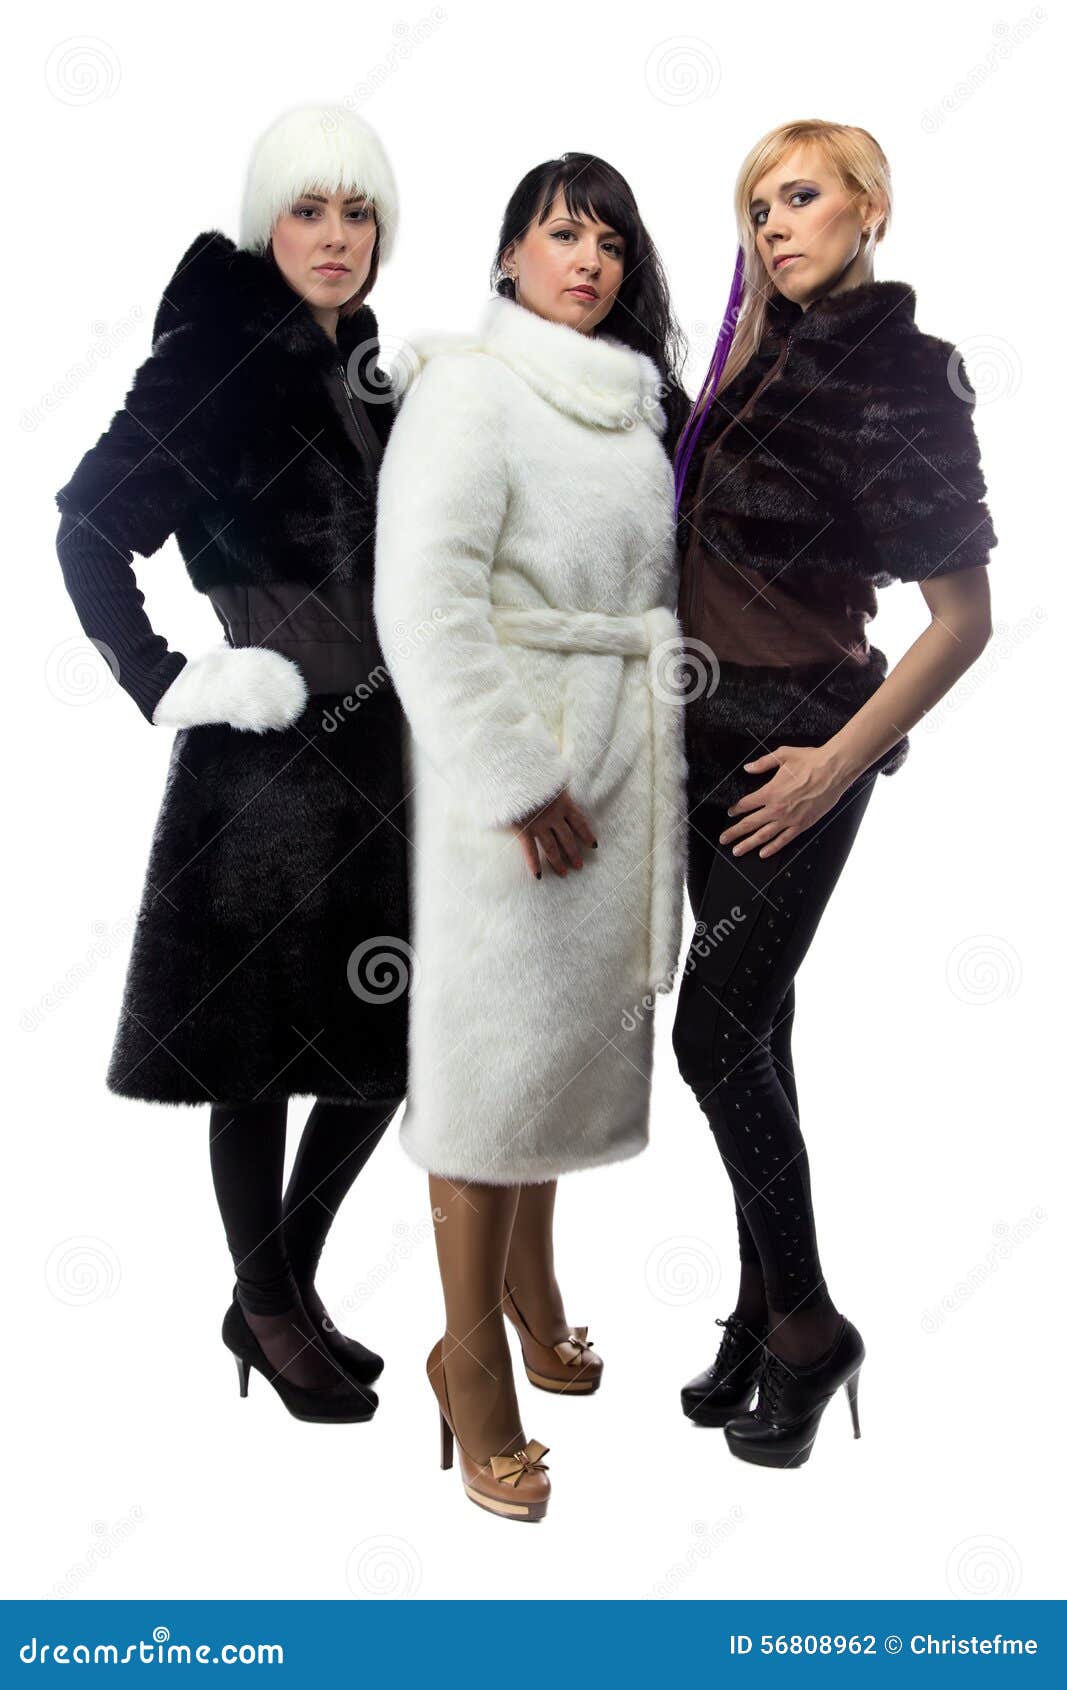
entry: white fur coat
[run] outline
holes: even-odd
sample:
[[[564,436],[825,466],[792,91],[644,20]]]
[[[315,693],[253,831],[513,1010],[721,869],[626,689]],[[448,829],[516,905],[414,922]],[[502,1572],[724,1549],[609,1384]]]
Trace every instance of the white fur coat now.
[[[636,1154],[647,1144],[654,992],[670,986],[680,944],[685,841],[682,709],[674,680],[679,652],[671,472],[660,438],[664,425],[653,361],[612,340],[589,337],[495,297],[475,337],[417,341],[420,368],[392,431],[379,482],[375,611],[381,642],[410,725],[413,745],[415,919],[409,1093],[400,1139],[416,1162],[441,1176],[497,1183],[533,1182]],[[566,787],[591,820],[600,848],[583,850],[584,868],[534,879],[509,825]]]

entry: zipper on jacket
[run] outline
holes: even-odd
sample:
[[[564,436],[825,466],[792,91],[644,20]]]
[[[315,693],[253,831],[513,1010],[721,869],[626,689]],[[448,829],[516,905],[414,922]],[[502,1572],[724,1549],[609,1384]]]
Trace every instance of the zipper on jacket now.
[[[366,431],[358,415],[353,402],[354,396],[348,380],[347,373],[344,363],[338,359],[336,367],[340,376],[346,400],[348,411],[364,454],[370,466],[373,467],[374,455],[370,444],[367,439]]]

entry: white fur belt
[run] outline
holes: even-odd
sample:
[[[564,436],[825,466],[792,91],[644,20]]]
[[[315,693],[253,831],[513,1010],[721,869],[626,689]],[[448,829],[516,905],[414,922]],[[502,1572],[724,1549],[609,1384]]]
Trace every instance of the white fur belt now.
[[[680,942],[685,843],[683,703],[675,677],[684,642],[675,613],[663,606],[632,614],[552,608],[493,606],[490,617],[501,642],[548,650],[618,658],[645,658],[645,675],[650,697],[652,767],[650,832],[651,898],[649,917],[649,984],[652,989],[670,990]],[[586,769],[597,761],[604,779],[618,778],[619,759],[628,764],[630,749],[615,743],[614,714],[603,724],[598,745],[596,732],[584,736],[596,746],[596,753],[573,758]],[[595,690],[588,687],[574,710],[595,712]],[[584,751],[581,724],[575,724],[575,751]]]

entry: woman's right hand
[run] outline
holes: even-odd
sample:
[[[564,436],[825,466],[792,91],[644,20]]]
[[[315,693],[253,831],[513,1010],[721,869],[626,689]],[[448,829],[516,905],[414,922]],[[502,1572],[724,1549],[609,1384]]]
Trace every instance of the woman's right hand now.
[[[583,811],[565,788],[553,800],[513,826],[531,874],[541,879],[541,853],[558,875],[565,878],[568,864],[577,869],[582,867],[581,843],[597,849],[597,842],[591,826]]]

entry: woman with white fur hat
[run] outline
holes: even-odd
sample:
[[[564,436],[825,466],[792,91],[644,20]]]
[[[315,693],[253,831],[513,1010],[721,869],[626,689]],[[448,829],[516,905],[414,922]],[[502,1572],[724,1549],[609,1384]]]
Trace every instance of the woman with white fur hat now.
[[[257,143],[248,172],[238,245],[216,230],[197,236],[166,286],[155,320],[151,355],[137,372],[124,406],[57,496],[62,573],[83,627],[150,723],[176,730],[106,1084],[115,1094],[162,1104],[210,1104],[212,1173],[238,1281],[222,1327],[245,1394],[250,1366],[263,1373],[294,1416],[319,1422],[369,1419],[382,1359],[334,1328],[314,1288],[315,1269],[331,1218],[403,1097],[406,1085],[408,921],[401,709],[381,658],[372,612],[375,489],[396,400],[378,364],[377,322],[365,301],[395,238],[397,203],[392,168],[373,129],[340,107],[304,106],[283,115]],[[225,629],[226,643],[189,661],[150,627],[132,566],[134,553],[151,557],[174,534],[194,587],[207,596]],[[315,1098],[284,1195],[282,1185],[288,1099]]]

